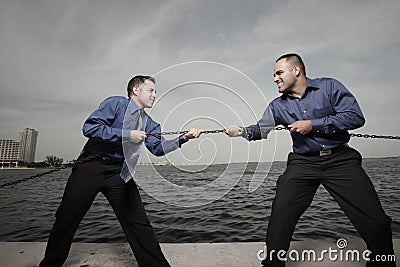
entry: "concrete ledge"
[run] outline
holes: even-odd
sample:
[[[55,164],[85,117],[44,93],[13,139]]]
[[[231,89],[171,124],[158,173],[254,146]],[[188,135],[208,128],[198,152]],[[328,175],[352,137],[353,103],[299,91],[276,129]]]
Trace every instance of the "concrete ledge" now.
[[[250,242],[246,243],[196,243],[174,244],[160,244],[164,253],[173,267],[187,267],[191,266],[200,267],[230,267],[234,266],[241,267],[259,267],[260,263],[257,257],[258,250],[264,250],[264,243],[260,242]],[[66,266],[75,266],[107,267],[116,266],[120,267],[131,266],[138,266],[128,244],[126,243],[73,243]],[[44,253],[46,242],[0,242],[0,266],[30,267],[38,265]],[[329,259],[329,255],[326,253],[323,261],[313,262],[288,262],[287,267],[312,267],[323,266],[336,267],[365,266],[365,261],[333,261]],[[317,256],[321,256],[321,251],[330,249],[337,250],[336,241],[316,241],[302,241],[292,242],[291,249],[300,252],[307,250],[314,250]],[[365,250],[365,243],[361,240],[349,240],[348,245],[344,251],[349,250],[356,250],[361,251]],[[400,257],[400,240],[396,239],[394,243],[397,258]]]

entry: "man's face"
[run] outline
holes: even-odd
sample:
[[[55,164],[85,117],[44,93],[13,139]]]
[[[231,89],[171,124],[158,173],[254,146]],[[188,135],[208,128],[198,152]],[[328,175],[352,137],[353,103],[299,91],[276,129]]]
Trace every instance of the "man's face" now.
[[[280,93],[288,93],[292,92],[292,90],[297,80],[297,78],[294,67],[289,63],[291,62],[286,62],[286,59],[284,58],[275,63],[274,70],[274,81],[277,85]]]
[[[142,84],[141,84],[137,90],[137,98],[138,104],[142,106],[142,108],[150,108],[153,106],[156,96],[156,89],[155,85],[152,81],[148,80],[147,80]]]

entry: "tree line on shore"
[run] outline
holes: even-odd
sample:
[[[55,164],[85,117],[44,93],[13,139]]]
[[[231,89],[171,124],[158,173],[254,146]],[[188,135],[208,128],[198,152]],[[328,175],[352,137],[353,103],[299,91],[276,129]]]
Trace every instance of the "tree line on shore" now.
[[[74,161],[64,163],[64,159],[53,155],[47,155],[45,158],[45,160],[40,162],[30,162],[32,163],[25,162],[19,163],[19,167],[20,166],[35,168],[55,168],[63,166],[67,166],[65,167],[71,166],[74,164],[75,160],[72,160]]]

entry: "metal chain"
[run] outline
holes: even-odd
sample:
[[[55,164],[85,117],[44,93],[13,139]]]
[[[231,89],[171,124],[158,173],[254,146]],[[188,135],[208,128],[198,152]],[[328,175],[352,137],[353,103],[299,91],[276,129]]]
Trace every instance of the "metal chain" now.
[[[46,172],[41,173],[33,175],[29,177],[25,178],[10,182],[5,183],[0,185],[0,189],[4,187],[5,187],[17,184],[33,179],[38,178],[45,175],[50,174],[54,172],[60,171],[61,170],[66,168],[68,167],[61,167],[59,168],[53,169]]]
[[[172,131],[170,132],[163,132],[153,133],[149,133],[145,134],[148,136],[153,136],[168,135],[185,134],[189,132],[190,131]],[[221,133],[225,131],[223,130],[204,130],[206,131],[202,131],[202,134],[219,133]]]
[[[69,167],[60,167],[55,169],[25,178],[10,182],[6,183],[0,185],[0,189],[9,186],[13,185],[33,179],[38,178],[51,173],[59,171]],[[400,140],[400,136],[377,135],[364,134],[356,133],[350,133],[350,137],[357,137],[377,139],[391,139]],[[190,131],[172,131],[170,132],[149,133],[146,135],[150,136],[171,135],[181,134],[185,134]],[[267,130],[286,130],[289,128],[281,126],[276,127],[272,127],[268,128],[263,127],[259,128],[250,128],[246,131],[254,131],[262,129]],[[202,135],[203,134],[223,133],[224,129],[219,129],[217,130],[206,130],[202,131]],[[92,155],[92,157],[86,158],[83,162],[91,160],[100,155]]]
[[[183,134],[189,133],[188,132],[190,131],[170,131],[172,132],[168,132],[150,133],[145,134],[148,136],[170,135]],[[255,131],[260,129],[265,130],[286,130],[287,128],[288,127],[283,127],[277,126],[279,127],[269,127],[251,128],[247,129],[247,131]],[[200,132],[203,134],[208,134],[219,133],[223,133],[224,131],[223,129],[219,129],[217,130],[204,130]]]
[[[5,183],[0,185],[0,189],[4,187],[10,186],[33,179],[41,177],[45,175],[50,174],[54,172],[60,171],[60,170],[68,168],[70,166],[63,166],[45,172],[33,175],[29,177],[25,178],[10,182]],[[74,163],[74,164],[79,163],[83,163],[88,162],[101,156],[107,153],[108,152],[104,152],[102,153],[94,154],[87,157],[82,160],[79,160]]]
[[[400,140],[400,136],[377,135],[355,133],[350,133],[351,138],[352,137],[373,138],[378,139],[376,138],[383,139],[393,139]],[[288,130],[288,127],[279,126],[277,127],[265,127],[249,128],[245,130],[250,131],[257,131],[261,129],[262,130]],[[185,134],[189,132],[190,131],[172,131],[170,132],[149,133],[148,132],[147,136],[171,135],[181,134]],[[218,130],[208,130],[202,131],[202,134],[223,133],[225,131],[222,129]]]
[[[350,136],[353,137],[359,137],[368,138],[372,138],[377,139],[375,138],[384,139],[393,139],[400,140],[400,136],[396,136],[380,135],[376,135],[362,134],[350,133]]]

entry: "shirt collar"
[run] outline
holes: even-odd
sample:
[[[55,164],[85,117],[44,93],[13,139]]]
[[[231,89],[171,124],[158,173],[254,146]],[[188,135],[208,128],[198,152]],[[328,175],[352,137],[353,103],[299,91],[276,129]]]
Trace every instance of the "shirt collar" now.
[[[318,89],[320,88],[319,85],[315,79],[311,79],[307,77],[306,84],[306,89],[310,88],[314,89]]]
[[[304,97],[307,93],[308,90],[316,90],[320,89],[316,80],[315,79],[311,79],[307,77],[306,80],[306,88],[305,92],[304,92],[302,97]],[[297,98],[293,96],[292,93],[285,93],[287,94],[283,94],[282,97],[289,97],[293,99],[293,98]]]
[[[127,99],[129,100],[128,105],[127,112],[129,112],[132,116],[137,110],[141,111],[141,116],[145,118],[147,118],[148,114],[146,113],[144,109],[140,110],[139,110],[137,105],[136,104],[132,99]]]
[[[131,99],[129,99],[128,106],[128,111],[130,114],[134,114],[138,109],[138,108],[135,102]]]

